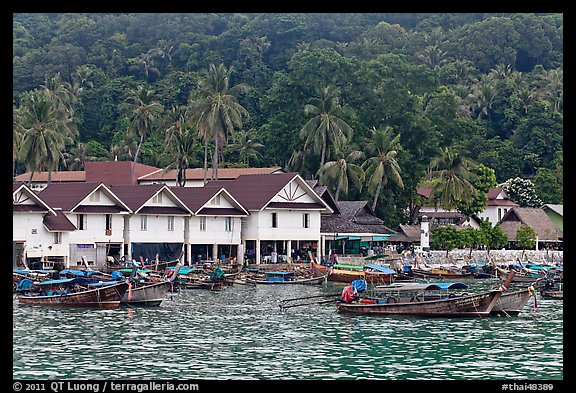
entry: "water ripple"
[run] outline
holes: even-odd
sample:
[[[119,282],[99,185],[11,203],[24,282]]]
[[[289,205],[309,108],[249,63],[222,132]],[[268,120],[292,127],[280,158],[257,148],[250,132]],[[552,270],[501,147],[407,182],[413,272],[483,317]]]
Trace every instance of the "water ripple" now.
[[[518,317],[443,319],[338,315],[332,305],[310,305],[281,311],[277,302],[282,299],[338,292],[341,288],[330,283],[326,286],[232,287],[220,292],[190,290],[172,294],[157,308],[122,308],[114,310],[92,310],[56,309],[19,305],[15,300],[13,308],[13,377],[20,379],[241,379],[353,379],[417,380],[484,379],[563,379],[563,302],[541,299],[538,312],[528,306]]]

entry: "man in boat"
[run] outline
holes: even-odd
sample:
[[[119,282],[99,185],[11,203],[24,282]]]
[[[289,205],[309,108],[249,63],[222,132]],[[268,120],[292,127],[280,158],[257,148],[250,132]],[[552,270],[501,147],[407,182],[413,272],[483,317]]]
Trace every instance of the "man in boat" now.
[[[358,292],[355,286],[351,285],[347,285],[343,290],[342,293],[341,298],[343,302],[350,303],[355,300],[356,300],[358,296]]]

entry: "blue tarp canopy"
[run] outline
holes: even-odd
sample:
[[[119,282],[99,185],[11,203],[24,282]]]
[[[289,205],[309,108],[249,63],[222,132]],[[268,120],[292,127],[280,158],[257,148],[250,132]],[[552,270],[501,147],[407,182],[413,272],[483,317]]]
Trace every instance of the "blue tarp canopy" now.
[[[42,285],[50,285],[72,283],[89,283],[90,281],[83,278],[67,278],[65,279],[59,279],[53,280],[43,281],[38,284]]]
[[[31,270],[17,269],[13,269],[13,272],[16,273],[25,275],[28,274],[33,273],[37,273],[46,274],[54,272],[54,270]]]
[[[387,285],[380,285],[376,286],[375,290],[382,292],[395,292],[399,291],[403,292],[424,291],[442,290],[457,289],[466,289],[469,287],[465,284],[456,282],[454,283],[395,283]]]
[[[334,239],[337,240],[343,240],[348,239],[348,236],[338,236]]]
[[[70,274],[71,274],[78,277],[89,277],[94,274],[102,274],[101,272],[92,270],[76,270],[66,269],[61,271],[58,273],[63,275]]]
[[[452,283],[448,283],[450,282],[446,283],[433,283],[430,285],[437,285],[440,289],[444,290],[455,289],[466,289],[469,287],[465,284],[456,282]]]
[[[364,266],[365,268],[369,268],[382,272],[389,274],[396,274],[396,271],[385,266],[374,264],[370,263],[372,264],[365,264]]]

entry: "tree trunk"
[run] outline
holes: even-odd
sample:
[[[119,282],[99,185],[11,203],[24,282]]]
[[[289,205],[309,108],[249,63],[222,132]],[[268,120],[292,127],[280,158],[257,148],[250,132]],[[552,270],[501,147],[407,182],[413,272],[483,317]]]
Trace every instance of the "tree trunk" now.
[[[204,154],[204,168],[203,166],[204,174],[204,180],[203,184],[205,185],[207,182],[207,160],[208,148],[208,144],[207,139],[205,139]]]
[[[376,211],[376,207],[379,196],[381,190],[382,184],[382,180],[380,180],[378,184],[376,192],[374,198],[372,206],[372,210],[374,213],[374,215]]]
[[[215,146],[213,155],[212,166],[212,174],[211,179],[213,180],[217,180],[218,178],[217,174],[218,160],[218,149],[219,145],[218,140],[219,142],[219,136],[217,131],[215,134]]]

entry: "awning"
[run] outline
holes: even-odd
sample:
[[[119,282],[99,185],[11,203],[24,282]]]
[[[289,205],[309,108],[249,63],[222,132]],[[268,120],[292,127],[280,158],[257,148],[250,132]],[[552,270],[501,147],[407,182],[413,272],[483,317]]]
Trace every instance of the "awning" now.
[[[361,237],[359,236],[348,236],[348,240],[361,240]]]
[[[334,239],[337,240],[344,240],[348,239],[348,236],[338,236]]]

